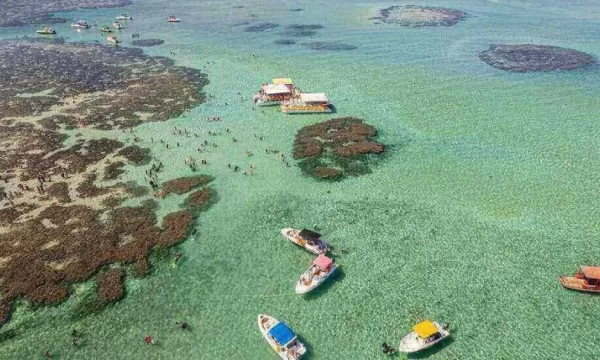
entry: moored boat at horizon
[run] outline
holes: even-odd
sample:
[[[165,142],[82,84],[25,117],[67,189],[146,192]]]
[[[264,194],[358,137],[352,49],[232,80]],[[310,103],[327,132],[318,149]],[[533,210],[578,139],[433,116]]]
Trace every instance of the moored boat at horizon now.
[[[175,16],[172,15],[167,17],[167,21],[171,23],[176,23],[181,21],[181,19]]]
[[[306,347],[298,340],[297,336],[291,328],[286,324],[266,314],[258,314],[258,325],[261,333],[267,342],[277,353],[283,360],[299,360],[306,352]]]
[[[446,327],[439,324],[439,323],[428,320],[426,320],[413,327],[413,331],[406,335],[401,341],[399,345],[399,351],[405,353],[414,353],[431,347],[450,336],[450,334]]]
[[[272,84],[262,84],[261,89],[253,97],[254,104],[258,106],[266,106],[281,105],[283,101],[291,99],[295,94],[297,89],[294,86],[292,79],[288,78],[277,78],[272,80]]]
[[[44,35],[52,35],[56,34],[56,32],[53,28],[49,27],[45,27],[41,30],[36,30],[36,33]]]
[[[83,29],[87,29],[91,26],[87,23],[88,22],[84,20],[80,20],[75,23],[73,23],[70,25],[72,28]]]
[[[560,281],[562,286],[568,289],[584,292],[596,293],[600,293],[600,267],[588,266],[580,266],[580,270],[573,276],[561,276]]]
[[[333,260],[324,254],[320,254],[313,262],[313,263],[309,269],[303,273],[297,282],[295,288],[295,292],[299,294],[307,293],[311,291],[327,280],[335,271],[337,269],[337,265],[333,263]]]
[[[315,232],[310,230],[306,229],[299,230],[291,228],[285,228],[280,231],[285,240],[286,239],[310,252],[316,255],[325,254],[328,250],[328,245],[321,240],[321,234]]]
[[[124,27],[120,22],[116,21],[111,25],[116,29],[119,30],[124,29]]]
[[[106,39],[107,41],[112,43],[117,44],[119,43],[119,41],[116,36],[110,36],[106,37]]]
[[[132,20],[133,18],[127,14],[121,14],[121,15],[116,17],[115,19],[118,20]]]
[[[316,113],[331,113],[332,110],[325,94],[323,93],[300,93],[293,97],[292,99],[284,101],[281,106],[282,112],[289,114]]]

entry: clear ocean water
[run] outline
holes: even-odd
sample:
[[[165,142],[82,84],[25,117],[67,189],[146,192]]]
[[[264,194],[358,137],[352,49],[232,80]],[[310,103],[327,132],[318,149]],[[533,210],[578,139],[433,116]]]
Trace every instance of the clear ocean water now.
[[[494,43],[533,43],[569,47],[600,57],[600,1],[486,1],[464,0],[406,2],[249,0],[244,1],[140,0],[125,8],[76,11],[56,14],[71,20],[83,18],[94,24],[110,24],[115,16],[125,11],[134,17],[120,37],[127,47],[133,34],[166,40],[164,45],[143,49],[149,54],[173,58],[178,65],[205,69],[211,82],[204,90],[215,97],[171,122],[146,124],[134,132],[167,167],[163,179],[190,174],[183,160],[191,155],[198,159],[198,138],[171,135],[172,126],[183,127],[220,146],[201,156],[210,162],[202,171],[213,176],[220,200],[199,218],[197,234],[178,247],[185,255],[178,269],[171,268],[169,259],[156,263],[151,277],[127,280],[127,298],[96,315],[74,320],[73,310],[89,286],[84,283],[64,305],[33,311],[22,303],[2,332],[13,330],[16,336],[0,343],[0,359],[38,359],[48,347],[60,359],[277,359],[257,330],[256,316],[263,311],[289,323],[309,347],[308,359],[382,359],[381,342],[396,345],[417,321],[427,318],[450,323],[454,339],[424,357],[432,359],[599,359],[600,298],[561,289],[558,276],[573,273],[580,264],[599,264],[600,70],[597,65],[582,71],[521,74],[501,72],[481,62],[476,54]],[[290,158],[295,132],[303,126],[331,118],[327,115],[284,116],[275,108],[253,111],[250,99],[261,83],[280,76],[291,77],[302,90],[325,91],[341,116],[358,116],[379,129],[379,140],[389,146],[387,155],[373,167],[372,174],[335,183],[324,183],[302,176],[298,167],[285,167],[276,155],[266,155],[265,148],[279,149]],[[349,250],[337,258],[343,272],[311,296],[296,296],[293,286],[313,257],[281,239],[279,231],[282,227],[319,228],[326,241]],[[381,8],[400,4],[437,5],[469,12],[470,18],[452,27],[410,29],[368,21]],[[296,38],[296,45],[277,45],[286,26],[293,24],[323,24],[314,37]],[[104,41],[95,28],[78,34],[63,23],[54,27],[70,41]],[[301,44],[313,41],[340,42],[358,47],[349,51],[314,51]],[[245,23],[274,22],[280,27],[262,32],[244,32]],[[34,27],[1,29],[1,39],[33,34]],[[253,177],[231,172],[226,163],[257,167]],[[126,178],[142,181],[145,168],[131,168]],[[71,347],[71,328],[83,333],[80,347]],[[159,138],[182,147],[165,150],[155,140]],[[173,13],[183,20],[178,24],[167,24],[164,18]],[[207,132],[230,128],[232,134],[210,137]],[[158,346],[146,346],[142,337],[151,333]],[[181,331],[173,323],[186,320],[191,331]],[[115,132],[111,135],[130,142],[131,135]],[[206,116],[221,116],[222,122],[205,122]],[[246,149],[256,154],[246,158]],[[264,142],[253,135],[264,134]]]

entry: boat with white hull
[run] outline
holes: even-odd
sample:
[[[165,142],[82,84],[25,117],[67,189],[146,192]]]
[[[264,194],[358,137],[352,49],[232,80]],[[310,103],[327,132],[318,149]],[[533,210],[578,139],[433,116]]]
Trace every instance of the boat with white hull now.
[[[298,340],[297,336],[288,325],[266,314],[258,314],[258,325],[261,333],[267,342],[277,353],[283,360],[299,360],[306,352],[305,346]]]
[[[307,293],[313,290],[324,282],[334,273],[337,268],[337,265],[333,263],[332,259],[321,253],[313,262],[313,263],[309,269],[303,273],[297,282],[295,288],[295,292],[299,294]]]
[[[320,239],[322,235],[311,230],[305,229],[299,230],[291,228],[285,228],[280,231],[285,240],[286,239],[310,252],[316,255],[328,252],[328,245]]]
[[[412,331],[403,338],[399,345],[399,351],[405,353],[412,353],[427,349],[440,342],[450,336],[450,334],[446,327],[432,321],[426,320],[414,326]]]

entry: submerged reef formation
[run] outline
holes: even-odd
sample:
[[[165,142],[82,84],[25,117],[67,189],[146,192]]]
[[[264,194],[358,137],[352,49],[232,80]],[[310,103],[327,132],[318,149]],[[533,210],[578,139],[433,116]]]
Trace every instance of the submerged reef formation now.
[[[61,18],[54,18],[51,13],[64,11],[68,11],[80,8],[101,8],[120,7],[131,4],[131,0],[50,0],[45,1],[31,0],[2,0],[0,3],[0,27],[19,26],[30,24],[45,23],[45,24],[54,23],[66,22],[66,20]]]
[[[354,50],[358,48],[357,46],[338,42],[324,42],[318,41],[320,42],[312,42],[301,44],[313,50],[322,51],[343,51]]]
[[[292,45],[296,43],[296,41],[294,40],[286,39],[282,39],[280,40],[275,40],[274,43],[278,45]]]
[[[372,18],[370,20],[377,20],[387,24],[394,24],[406,27],[446,26],[452,26],[465,19],[468,14],[464,12],[457,10],[438,7],[434,7],[411,5],[405,5],[403,6],[393,6],[380,10],[380,16]]]
[[[140,40],[136,40],[132,41],[132,45],[136,46],[145,47],[150,47],[154,46],[161,45],[165,42],[164,41],[160,39],[138,39]]]
[[[205,97],[200,91],[207,82],[205,75],[196,70],[176,66],[168,59],[144,55],[140,50],[90,44],[12,40],[0,42],[0,139],[0,305],[0,325],[9,318],[14,301],[24,298],[34,305],[59,303],[69,297],[73,283],[97,279],[97,302],[104,304],[118,300],[124,295],[123,280],[129,268],[141,276],[149,271],[148,256],[154,248],[167,248],[184,240],[199,211],[207,208],[214,199],[214,192],[208,188],[211,177],[201,176],[165,182],[177,194],[189,194],[174,211],[159,219],[154,212],[163,196],[152,197],[148,187],[119,179],[126,176],[126,166],[140,166],[151,162],[150,151],[139,145],[141,141],[132,133],[129,145],[120,140],[98,137],[98,130],[121,129],[129,134],[136,125],[151,121],[163,121],[201,103]],[[141,205],[120,207],[123,201],[135,197],[141,198]]]
[[[267,22],[262,22],[260,23],[255,23],[257,24],[247,26],[245,29],[246,32],[261,32],[265,31],[279,27],[279,24]]]
[[[282,34],[286,36],[295,37],[308,37],[316,35],[316,30],[323,29],[323,26],[318,24],[300,25],[296,24],[294,25],[286,26],[286,30]]]
[[[293,155],[304,174],[311,176],[317,179],[334,180],[340,180],[350,175],[356,176],[370,173],[369,163],[373,158],[368,154],[380,154],[385,151],[385,147],[374,140],[377,132],[373,126],[363,123],[362,119],[348,117],[329,120],[321,123],[307,126],[299,130],[295,137]]]
[[[596,63],[594,57],[586,53],[571,49],[553,46],[528,44],[511,45],[499,44],[493,44],[486,50],[479,53],[479,58],[490,66],[501,70],[513,72],[543,72],[559,70],[572,70],[582,68]]]

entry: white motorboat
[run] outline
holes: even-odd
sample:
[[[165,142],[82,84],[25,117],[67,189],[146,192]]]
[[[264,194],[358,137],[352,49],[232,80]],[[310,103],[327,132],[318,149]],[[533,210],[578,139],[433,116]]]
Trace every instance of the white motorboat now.
[[[116,17],[116,20],[132,20],[133,18],[127,14],[121,14],[121,15]]]
[[[119,41],[116,36],[110,36],[106,37],[106,39],[107,41],[112,43],[117,44],[119,43]]]
[[[306,351],[305,346],[298,340],[297,336],[288,325],[266,314],[258,314],[258,326],[263,336],[267,342],[277,353],[283,360],[297,360],[301,358]]]
[[[56,34],[56,32],[53,28],[49,27],[45,27],[41,30],[36,30],[36,33],[44,35],[52,35]]]
[[[406,353],[414,353],[431,347],[450,336],[450,334],[446,327],[439,324],[439,323],[426,320],[414,326],[412,331],[403,338],[399,345],[399,351]]]
[[[90,27],[90,25],[84,20],[80,20],[75,23],[72,23],[70,26],[73,28],[82,29],[86,29]]]
[[[177,23],[181,21],[181,19],[174,16],[168,16],[167,19],[168,22],[173,23]]]
[[[120,22],[116,21],[111,25],[116,29],[119,30],[124,29],[124,27]]]
[[[313,262],[312,266],[302,274],[295,286],[295,293],[302,294],[310,292],[321,284],[334,273],[337,268],[337,265],[333,263],[332,259],[321,253]]]
[[[291,228],[285,228],[281,230],[282,236],[286,239],[299,246],[316,255],[327,252],[328,248],[327,244],[321,240],[321,234],[315,232],[310,230],[305,229],[299,230]]]

